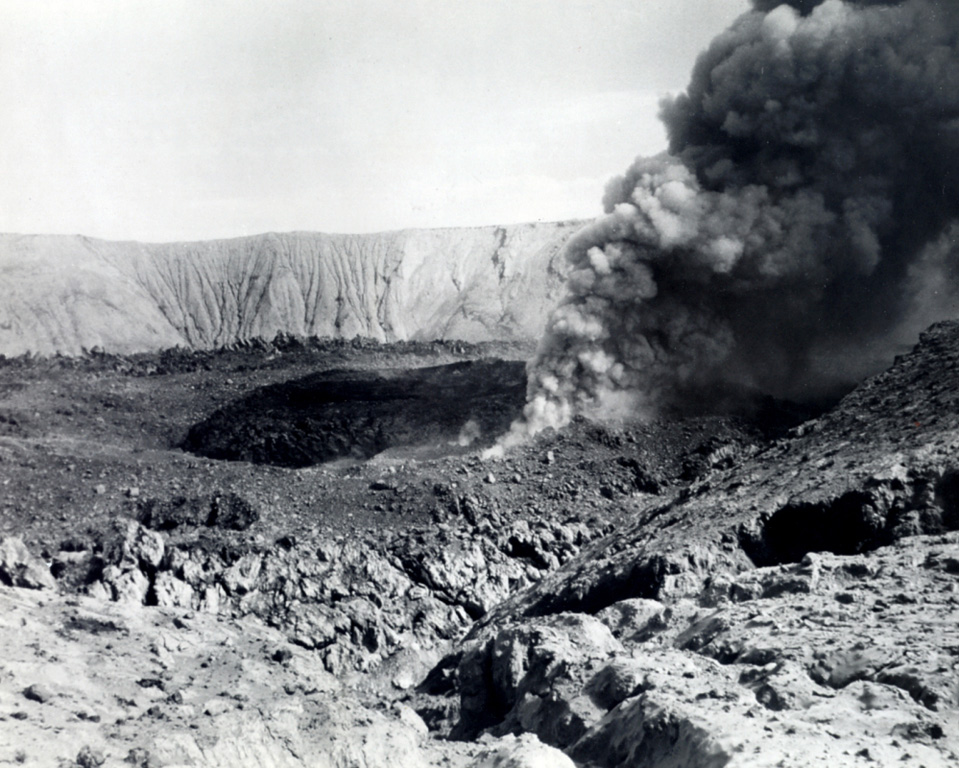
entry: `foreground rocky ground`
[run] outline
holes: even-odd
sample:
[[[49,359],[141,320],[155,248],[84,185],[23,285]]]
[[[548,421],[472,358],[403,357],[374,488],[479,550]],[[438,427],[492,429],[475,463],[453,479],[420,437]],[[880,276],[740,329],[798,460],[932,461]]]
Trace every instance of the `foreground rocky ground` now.
[[[495,461],[481,462],[476,452],[494,436],[487,426],[512,408],[520,366],[463,367],[485,356],[520,359],[529,351],[516,347],[275,342],[215,353],[9,361],[0,369],[0,637],[0,762],[43,765],[546,765],[554,766],[952,765],[959,755],[959,467],[955,459],[959,432],[959,325],[945,324],[928,331],[919,347],[815,420],[767,402],[739,415],[679,417],[648,425],[607,427],[578,422]],[[441,384],[445,363],[496,375],[497,413],[400,420],[387,450],[364,462],[351,454],[322,465],[271,459],[268,449],[234,462],[191,455],[180,449],[194,425],[216,423],[215,436],[253,434],[269,449],[275,424],[256,419],[258,398],[268,396],[276,417],[287,381],[329,392],[326,382],[415,379]],[[337,422],[321,404],[306,414],[334,434]]]

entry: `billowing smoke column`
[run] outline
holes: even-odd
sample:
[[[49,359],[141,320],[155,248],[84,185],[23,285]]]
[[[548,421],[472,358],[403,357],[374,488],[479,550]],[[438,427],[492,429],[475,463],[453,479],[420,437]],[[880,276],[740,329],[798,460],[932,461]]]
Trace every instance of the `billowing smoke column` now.
[[[555,309],[529,375],[529,399],[524,418],[502,442],[507,445],[545,427],[565,424],[574,413],[622,411],[642,416],[735,390],[756,389],[779,396],[810,399],[868,372],[922,324],[957,311],[959,264],[953,246],[959,231],[959,2],[914,0],[897,3],[794,0],[791,4],[755,0],[754,6],[699,57],[686,93],[664,102],[662,114],[670,139],[669,154],[637,160],[624,176],[609,183],[604,202],[606,214],[583,230],[567,246],[572,269],[566,299]]]

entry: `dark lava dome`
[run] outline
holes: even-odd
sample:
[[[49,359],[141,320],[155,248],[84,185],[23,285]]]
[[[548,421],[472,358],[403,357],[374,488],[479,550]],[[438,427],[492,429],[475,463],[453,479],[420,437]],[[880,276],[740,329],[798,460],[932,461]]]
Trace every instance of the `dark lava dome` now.
[[[491,444],[520,413],[525,400],[526,379],[524,362],[481,360],[424,368],[389,370],[342,370],[326,371],[283,383],[263,387],[217,411],[191,428],[182,446],[187,451],[211,458],[243,461],[289,467],[304,467],[343,458],[366,459],[390,449],[415,448],[437,455]]]

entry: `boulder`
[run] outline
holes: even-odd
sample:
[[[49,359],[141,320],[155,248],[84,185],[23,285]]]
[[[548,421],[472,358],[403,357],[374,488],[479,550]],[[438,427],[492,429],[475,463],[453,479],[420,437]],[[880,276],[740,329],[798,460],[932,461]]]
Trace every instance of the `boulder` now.
[[[633,642],[644,642],[667,627],[669,611],[664,604],[656,600],[640,598],[633,598],[614,603],[595,615],[607,625],[616,638]]]
[[[670,698],[652,694],[632,698],[608,714],[599,725],[570,749],[570,753],[577,762],[595,765],[637,768],[659,768],[689,766],[700,768],[722,768],[728,764],[733,756],[705,725],[698,722],[695,713]]]
[[[52,589],[56,587],[56,582],[49,569],[46,565],[31,554],[19,537],[6,537],[0,543],[0,583],[10,586],[34,589]]]
[[[162,562],[165,551],[165,544],[162,536],[156,532],[148,530],[133,519],[118,518],[112,522],[104,534],[101,557],[108,564],[117,566],[125,571],[136,568],[152,573],[156,571]]]
[[[520,737],[506,736],[494,747],[485,752],[471,764],[468,768],[576,768],[576,764],[560,750],[544,744],[531,734],[525,734]]]
[[[167,570],[157,574],[153,585],[153,589],[156,605],[163,607],[192,607],[199,601],[193,589],[185,582],[177,578]]]
[[[462,736],[492,727],[496,733],[507,733],[514,729],[535,733],[545,742],[561,746],[571,743],[604,714],[582,691],[585,680],[614,654],[623,652],[623,647],[599,619],[581,614],[559,614],[554,616],[531,620],[505,628],[488,641],[476,646],[464,655],[457,669],[461,686],[461,719],[456,731]]]

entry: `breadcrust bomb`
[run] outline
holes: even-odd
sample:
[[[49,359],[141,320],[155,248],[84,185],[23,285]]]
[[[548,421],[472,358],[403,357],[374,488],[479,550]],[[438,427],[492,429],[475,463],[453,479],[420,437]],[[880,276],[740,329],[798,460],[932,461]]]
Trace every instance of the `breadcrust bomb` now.
[[[699,56],[686,92],[663,101],[661,114],[669,134],[669,153],[639,160],[606,187],[604,215],[573,236],[566,249],[572,269],[565,298],[554,310],[536,356],[529,366],[528,405],[499,446],[506,447],[547,427],[561,427],[575,414],[652,416],[665,407],[690,407],[707,396],[752,390],[796,399],[818,398],[879,368],[924,325],[957,311],[959,183],[959,9],[952,1],[859,2],[754,0],[755,9],[743,15]]]

